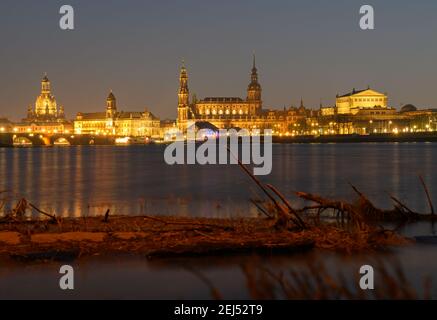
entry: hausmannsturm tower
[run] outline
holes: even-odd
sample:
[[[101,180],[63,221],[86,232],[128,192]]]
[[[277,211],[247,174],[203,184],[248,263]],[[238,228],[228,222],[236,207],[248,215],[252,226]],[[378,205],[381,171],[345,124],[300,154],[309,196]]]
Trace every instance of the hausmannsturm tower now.
[[[253,61],[253,65],[251,75],[251,81],[248,87],[247,94],[247,102],[250,103],[250,108],[252,112],[250,113],[255,114],[259,113],[259,112],[262,106],[261,96],[262,90],[261,86],[258,81],[258,75],[256,65],[255,55],[254,54]]]

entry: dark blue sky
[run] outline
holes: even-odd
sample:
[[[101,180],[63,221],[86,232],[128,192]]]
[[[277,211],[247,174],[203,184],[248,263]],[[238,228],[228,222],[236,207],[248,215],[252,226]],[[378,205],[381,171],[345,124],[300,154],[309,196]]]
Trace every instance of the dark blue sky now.
[[[118,98],[118,106],[125,110],[141,110],[146,106],[160,118],[176,117],[178,75],[181,58],[185,58],[189,73],[190,91],[200,96],[245,96],[250,72],[252,51],[256,52],[265,107],[279,108],[298,104],[301,96],[309,107],[318,107],[321,98],[324,104],[334,104],[335,94],[370,85],[389,94],[390,104],[396,107],[401,103],[413,103],[420,107],[437,107],[437,0],[410,1],[400,0],[357,1],[353,0],[271,0],[223,0],[219,1],[199,0],[170,1],[108,0],[61,0],[1,0],[0,5],[0,115],[15,119],[24,118],[28,104],[33,104],[39,90],[39,83],[43,73],[48,71],[58,103],[64,105],[68,116],[72,117],[79,111],[102,111],[110,87]],[[58,25],[60,16],[58,12],[61,4],[71,4],[76,10],[76,31],[61,31]],[[360,7],[363,3],[375,6],[376,29],[372,31],[360,31],[358,24]]]

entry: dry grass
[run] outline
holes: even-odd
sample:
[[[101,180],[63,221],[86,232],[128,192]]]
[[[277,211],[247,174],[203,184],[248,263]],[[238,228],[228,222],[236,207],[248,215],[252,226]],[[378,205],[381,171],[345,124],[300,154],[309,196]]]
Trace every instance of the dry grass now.
[[[377,259],[371,263],[375,272],[375,290],[362,290],[359,285],[360,276],[357,271],[354,276],[346,276],[344,272],[331,273],[324,263],[316,260],[307,262],[302,268],[293,268],[286,272],[276,272],[262,266],[245,265],[242,268],[251,298],[256,299],[322,300],[341,299],[353,300],[382,299],[412,300],[417,299],[431,299],[431,282],[429,278],[424,280],[422,293],[417,292],[406,276],[398,261],[383,262]]]
[[[383,262],[379,259],[373,259],[370,264],[374,267],[374,290],[362,290],[359,285],[361,276],[357,271],[352,274],[342,271],[329,269],[322,260],[309,258],[304,264],[284,271],[274,271],[264,265],[260,258],[253,257],[257,260],[242,265],[241,269],[244,276],[246,288],[251,299],[258,300],[385,300],[403,300],[432,299],[432,283],[431,278],[424,278],[421,290],[416,290],[406,275],[400,263],[396,260],[390,260]],[[209,288],[212,299],[223,299],[221,292],[202,272],[189,269]]]
[[[335,200],[304,192],[295,192],[298,197],[314,204],[297,210],[300,213],[313,218],[319,218],[323,215],[336,218],[341,221],[353,224],[360,228],[366,225],[372,224],[374,225],[379,222],[395,221],[402,222],[413,222],[421,220],[435,220],[437,217],[434,213],[434,209],[429,192],[422,178],[420,178],[426,194],[428,203],[430,207],[431,213],[421,213],[413,211],[405,204],[394,196],[390,194],[390,198],[393,202],[394,208],[387,210],[377,208],[366,195],[359,191],[357,187],[350,185],[359,198],[352,202],[341,200]]]

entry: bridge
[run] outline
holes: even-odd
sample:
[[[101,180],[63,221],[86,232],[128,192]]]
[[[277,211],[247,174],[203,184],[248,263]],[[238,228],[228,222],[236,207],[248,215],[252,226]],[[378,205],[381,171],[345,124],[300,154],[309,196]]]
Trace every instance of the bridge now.
[[[31,133],[0,133],[0,146],[6,147],[19,146],[42,146],[65,145],[111,145],[115,144],[115,137],[111,136],[105,136],[85,134],[78,135],[72,134],[59,134]]]

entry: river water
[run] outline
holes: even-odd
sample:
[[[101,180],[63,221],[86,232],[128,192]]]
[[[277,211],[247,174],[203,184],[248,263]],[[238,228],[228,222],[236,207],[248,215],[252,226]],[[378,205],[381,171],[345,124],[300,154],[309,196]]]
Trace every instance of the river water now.
[[[43,210],[67,217],[102,215],[109,208],[112,214],[137,215],[141,214],[222,217],[256,216],[258,211],[250,205],[249,199],[255,197],[258,191],[237,165],[183,165],[169,166],[163,161],[164,145],[122,147],[108,146],[33,148],[0,148],[0,190],[10,190],[18,197],[24,197]],[[187,268],[194,268],[205,274],[227,298],[247,298],[248,294],[240,263],[264,264],[274,270],[285,270],[315,258],[325,261],[333,271],[344,270],[353,274],[359,266],[374,259],[376,255],[357,255],[347,256],[318,252],[310,254],[287,257],[263,257],[261,262],[256,257],[237,257],[222,259],[193,259],[155,263],[137,257],[87,258],[73,263],[76,268],[77,290],[67,293],[58,289],[59,264],[0,266],[0,298],[34,297],[41,298],[209,298],[208,287]],[[387,208],[392,205],[387,194],[392,194],[403,200],[411,208],[421,212],[430,212],[418,176],[422,175],[432,194],[433,202],[437,204],[437,176],[436,171],[437,143],[351,143],[347,144],[274,144],[273,149],[273,169],[271,174],[261,179],[274,185],[298,205],[298,201],[293,195],[293,191],[306,191],[330,197],[349,199],[355,196],[348,183],[354,184],[379,206]],[[408,276],[420,292],[424,277],[433,276],[433,298],[437,297],[437,246],[416,245],[397,250],[383,256],[392,257],[402,264]],[[423,223],[405,227],[402,232],[411,236],[435,235],[435,230],[430,224]]]
[[[146,146],[116,147],[112,146],[33,148],[12,148],[0,149],[0,190],[9,190],[25,198],[42,209],[66,217],[101,215],[110,207],[111,214],[134,215],[146,214],[167,215],[186,215],[216,217],[256,216],[256,211],[248,201],[258,191],[243,171],[236,165],[167,165],[163,159],[164,146]],[[355,195],[347,183],[352,183],[365,193],[379,206],[387,207],[391,205],[388,194],[393,194],[418,211],[427,211],[427,202],[417,175],[422,175],[433,194],[434,200],[437,204],[437,176],[436,171],[437,145],[433,143],[368,143],[362,144],[274,144],[272,173],[261,179],[274,185],[286,195],[292,197],[294,191],[306,191],[327,196],[347,199]]]

